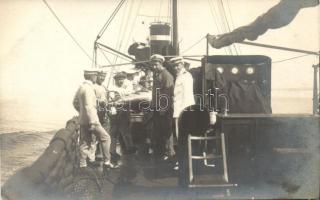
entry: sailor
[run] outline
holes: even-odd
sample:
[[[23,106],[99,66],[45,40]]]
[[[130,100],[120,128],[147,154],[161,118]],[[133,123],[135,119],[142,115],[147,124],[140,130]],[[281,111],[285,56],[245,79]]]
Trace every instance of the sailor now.
[[[108,125],[106,117],[107,105],[107,91],[105,87],[104,88],[103,83],[105,80],[106,76],[106,72],[102,71],[99,71],[98,74],[96,84],[94,84],[94,88],[97,100],[97,112],[100,124],[106,129]],[[97,147],[95,152],[93,152],[95,159],[96,160],[101,160],[103,157],[102,152],[102,148],[99,142],[96,146]]]
[[[127,80],[127,76],[125,72],[118,72],[114,77],[115,84],[107,89],[110,91],[114,91],[116,92],[121,96],[117,98],[122,98],[129,95],[133,93],[133,91],[132,84]]]
[[[107,98],[107,93],[106,88],[102,85],[105,80],[106,76],[106,72],[102,71],[99,71],[98,74],[96,83],[94,86],[96,87],[94,87],[97,100],[98,110],[98,114],[99,120],[102,125],[104,125],[105,121],[106,107],[107,102],[106,96]]]
[[[121,146],[122,153],[134,153],[135,149],[132,139],[131,133],[130,114],[128,108],[125,108],[122,103],[115,112],[110,112],[109,116],[110,122],[111,144],[110,150],[113,163],[116,165],[120,157],[116,150],[116,146],[118,138]],[[115,96],[115,100],[119,102],[126,96],[134,92],[124,84],[126,77],[125,73],[120,72],[114,76],[115,84],[113,87],[110,87],[109,92],[115,91],[114,92],[118,93],[118,96]]]
[[[174,111],[173,116],[175,123],[176,137],[177,135],[178,141],[179,139],[179,131],[178,120],[181,113],[190,106],[195,104],[193,89],[193,80],[192,76],[185,68],[185,66],[184,61],[182,57],[175,57],[171,59],[170,60],[171,64],[173,65],[176,72],[176,79],[174,88],[173,103],[173,107]],[[178,164],[179,163],[176,163],[175,170],[179,170]],[[181,150],[179,154],[178,156],[179,158],[181,154]],[[182,148],[178,146],[178,150]]]
[[[170,61],[174,67],[175,70],[177,75],[174,88],[173,103],[174,112],[173,114],[173,118],[178,119],[183,110],[189,107],[190,106],[195,104],[193,89],[193,80],[192,76],[185,68],[185,66],[184,61],[182,57],[175,57],[171,59],[170,60]]]
[[[172,118],[173,112],[172,105],[173,101],[172,100],[174,85],[174,78],[167,70],[163,65],[164,59],[163,55],[155,54],[151,56],[151,64],[155,73],[154,78],[152,97],[152,108],[154,109],[153,122],[153,132],[154,154],[156,158],[160,158],[166,160],[171,157],[172,158],[175,154],[173,143],[172,124]]]
[[[110,146],[110,137],[103,127],[102,127],[97,114],[97,108],[96,97],[93,84],[96,82],[98,72],[94,69],[86,69],[84,72],[84,81],[77,91],[73,101],[74,108],[79,112],[80,136],[80,168],[84,168],[87,167],[87,159],[90,154],[92,149],[92,134],[94,134],[101,144],[102,148],[104,163],[103,167],[104,171],[114,167],[110,161],[110,154],[109,150]]]

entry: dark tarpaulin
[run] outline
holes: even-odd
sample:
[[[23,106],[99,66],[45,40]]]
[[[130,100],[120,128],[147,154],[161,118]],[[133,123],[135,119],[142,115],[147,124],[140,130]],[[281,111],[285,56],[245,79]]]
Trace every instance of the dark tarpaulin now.
[[[271,104],[271,58],[264,56],[250,55],[252,56],[209,56],[207,60],[203,58],[203,67],[193,68],[189,70],[193,77],[194,83],[194,91],[196,104],[201,104],[200,99],[196,97],[203,93],[203,77],[202,70],[205,68],[206,91],[217,87],[221,89],[220,94],[224,93],[228,96],[230,113],[263,113],[268,114],[272,113]],[[248,67],[254,67],[257,75],[248,77],[243,75],[235,76],[227,72],[233,67],[237,67],[243,72]],[[218,67],[224,68],[226,72],[222,74],[217,72]],[[219,108],[224,108],[222,99],[220,102]]]
[[[263,95],[260,87],[256,84],[248,82],[238,81],[234,81],[226,80],[223,74],[215,73],[218,88],[220,88],[222,93],[226,94],[228,97],[229,109],[229,113],[263,113],[268,114],[272,113],[271,106],[267,96]],[[222,101],[219,101],[218,107],[223,108],[224,106]]]
[[[289,24],[295,17],[302,8],[313,7],[319,5],[319,0],[282,0],[276,5],[270,9],[264,14],[258,17],[255,21],[248,25],[240,27],[229,33],[224,34],[217,37],[210,35],[208,36],[208,40],[212,47],[219,48],[227,46],[237,42],[241,42],[246,39],[251,40],[256,40],[259,36],[263,34],[269,29],[275,29],[280,28]]]
[[[271,112],[271,107],[267,102],[267,101],[266,97],[262,95],[261,90],[256,84],[251,84],[240,82],[231,82],[228,84],[227,93],[228,98],[229,96],[230,113],[263,113],[270,114]]]
[[[247,83],[239,81],[229,81],[224,78],[220,73],[216,73],[215,74],[216,70],[212,68],[213,75],[211,80],[216,79],[217,81],[217,87],[221,89],[221,93],[225,93],[228,96],[230,113],[263,113],[268,114],[272,113],[271,105],[268,99],[269,97],[263,94],[260,87],[257,84]],[[193,77],[194,81],[194,94],[202,94],[202,82],[201,67],[197,68],[194,68],[190,71]],[[220,108],[224,106],[220,101],[219,106]],[[209,86],[206,88],[212,88],[216,86]],[[199,99],[196,98],[197,105]]]

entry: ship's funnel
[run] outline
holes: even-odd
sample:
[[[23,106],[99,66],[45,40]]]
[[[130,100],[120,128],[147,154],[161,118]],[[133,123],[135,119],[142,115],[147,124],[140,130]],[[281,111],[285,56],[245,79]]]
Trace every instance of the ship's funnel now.
[[[171,28],[169,23],[161,22],[154,22],[156,23],[151,23],[150,28],[150,39],[151,55],[154,54],[168,55],[169,53],[169,49],[171,41],[171,35],[170,30]]]

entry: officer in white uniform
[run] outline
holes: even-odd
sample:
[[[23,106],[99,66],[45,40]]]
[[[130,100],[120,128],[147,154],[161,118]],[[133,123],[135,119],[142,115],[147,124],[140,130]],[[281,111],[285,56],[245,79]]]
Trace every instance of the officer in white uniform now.
[[[176,127],[177,137],[178,135],[178,130],[177,121],[180,115],[183,111],[185,109],[189,107],[190,106],[195,104],[193,89],[193,80],[192,76],[185,68],[184,62],[182,57],[175,57],[171,59],[170,60],[170,61],[174,67],[175,70],[177,75],[174,88],[173,105],[174,110],[173,117],[175,119],[176,123]]]
[[[174,110],[173,117],[175,122],[176,134],[176,135],[178,139],[178,159],[179,161],[182,154],[181,151],[182,147],[180,146],[181,142],[181,138],[179,138],[179,118],[182,112],[190,106],[195,104],[193,89],[193,79],[191,74],[185,69],[185,65],[182,57],[175,57],[171,59],[170,60],[171,64],[173,65],[176,72],[176,79],[174,89],[173,104]],[[179,163],[177,162],[174,168],[176,170],[180,169],[179,168]]]

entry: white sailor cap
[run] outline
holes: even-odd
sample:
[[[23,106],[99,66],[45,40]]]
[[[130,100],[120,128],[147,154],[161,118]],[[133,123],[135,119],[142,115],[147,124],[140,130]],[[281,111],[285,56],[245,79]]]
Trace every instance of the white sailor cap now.
[[[183,57],[179,56],[175,57],[174,57],[170,59],[170,63],[173,65],[176,65],[180,63],[184,63],[184,61]]]
[[[158,61],[162,63],[163,63],[165,59],[162,55],[158,54],[155,54],[150,57],[151,62],[154,61]]]
[[[84,70],[84,74],[87,75],[97,75],[98,74],[98,70],[95,68],[85,68]]]

